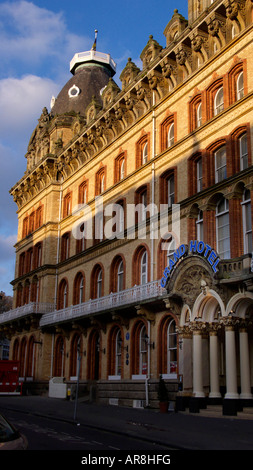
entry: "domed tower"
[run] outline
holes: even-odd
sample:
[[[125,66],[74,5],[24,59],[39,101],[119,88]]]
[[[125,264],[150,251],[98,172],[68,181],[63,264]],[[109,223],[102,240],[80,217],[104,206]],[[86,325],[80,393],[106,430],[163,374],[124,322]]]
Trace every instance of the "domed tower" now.
[[[52,108],[51,108],[53,116],[64,114],[70,112],[80,113],[81,116],[85,116],[85,112],[93,97],[94,97],[102,104],[101,95],[101,91],[108,83],[109,79],[115,75],[117,66],[109,54],[98,52],[94,43],[93,48],[89,51],[78,53],[76,53],[70,63],[70,71],[73,75],[60,92],[56,99],[53,98],[51,104]]]
[[[116,72],[116,64],[109,54],[96,51],[96,37],[92,50],[76,53],[70,63],[70,71],[72,76],[59,93],[57,97],[52,97],[51,102],[51,112],[44,108],[37,125],[31,137],[26,155],[27,161],[27,171],[31,170],[49,153],[55,153],[60,148],[64,147],[81,128],[87,121],[87,110],[91,103],[95,102],[98,109],[103,107],[102,92]]]

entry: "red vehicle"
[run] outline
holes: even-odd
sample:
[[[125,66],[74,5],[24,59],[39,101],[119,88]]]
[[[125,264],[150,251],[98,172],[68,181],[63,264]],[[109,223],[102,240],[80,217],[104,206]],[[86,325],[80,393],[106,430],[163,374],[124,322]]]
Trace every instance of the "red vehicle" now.
[[[0,395],[22,395],[22,384],[19,380],[19,361],[11,360],[0,360]]]

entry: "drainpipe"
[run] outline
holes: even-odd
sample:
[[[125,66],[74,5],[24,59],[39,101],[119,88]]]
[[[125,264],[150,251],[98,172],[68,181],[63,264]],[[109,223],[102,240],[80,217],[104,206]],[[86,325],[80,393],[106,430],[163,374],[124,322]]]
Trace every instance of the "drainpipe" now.
[[[154,162],[152,162],[151,171],[151,208],[152,206],[151,215],[151,228],[150,232],[151,236],[151,283],[154,279],[154,225],[153,219],[154,215],[154,210],[155,188],[155,166]],[[153,160],[155,156],[156,142],[156,123],[155,112],[153,108],[152,114],[152,160]],[[155,92],[153,92],[153,107],[155,106]]]
[[[57,252],[56,263],[58,267],[59,260],[60,248],[60,234],[61,230],[60,226],[62,209],[62,186],[61,184],[60,193],[59,210],[58,223],[57,248]],[[58,278],[58,268],[57,266],[56,269],[55,288],[55,299],[54,297],[55,309],[57,305],[57,296]]]

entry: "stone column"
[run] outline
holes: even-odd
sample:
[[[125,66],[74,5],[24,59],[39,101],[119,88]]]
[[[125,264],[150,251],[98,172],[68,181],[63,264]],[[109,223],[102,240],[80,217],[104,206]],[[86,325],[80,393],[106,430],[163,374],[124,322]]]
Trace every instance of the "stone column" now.
[[[198,397],[201,398],[205,397],[203,389],[203,379],[202,366],[203,368],[202,362],[203,358],[202,351],[202,322],[195,322],[192,326],[193,334],[193,393],[194,397]]]
[[[226,381],[227,391],[225,395],[225,399],[238,399],[239,395],[237,389],[237,377],[236,358],[235,335],[235,320],[231,318],[230,320],[228,317],[225,321],[225,340],[226,362]]]
[[[212,325],[211,324],[209,333],[210,347],[210,389],[209,398],[220,398],[221,396],[219,389],[220,389],[219,384],[219,374],[218,351],[218,342],[217,329],[216,325]]]
[[[240,399],[252,399],[251,389],[250,382],[250,371],[249,354],[248,335],[247,326],[245,322],[240,325],[239,339],[240,341],[240,361],[241,383],[241,390]]]

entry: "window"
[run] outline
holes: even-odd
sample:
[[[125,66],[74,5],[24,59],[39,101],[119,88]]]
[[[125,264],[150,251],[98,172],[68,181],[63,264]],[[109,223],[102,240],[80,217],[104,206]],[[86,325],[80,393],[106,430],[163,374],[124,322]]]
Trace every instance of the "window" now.
[[[170,115],[162,122],[161,127],[161,151],[163,151],[169,148],[174,145],[174,144],[176,140],[175,130],[176,132],[175,123],[176,115]]]
[[[80,253],[86,249],[86,225],[84,222],[80,227],[80,232],[81,236],[76,241],[76,252],[77,254]]]
[[[197,105],[196,114],[196,126],[197,128],[201,126],[202,122],[202,104],[201,102]]]
[[[243,170],[247,168],[248,168],[248,154],[247,139],[247,135],[245,132],[239,139],[239,143],[240,161],[240,169]]]
[[[124,268],[123,261],[121,260],[118,267],[117,276],[117,291],[119,292],[123,290],[123,285],[124,287],[123,281],[124,283]]]
[[[29,233],[32,233],[35,229],[35,212],[33,212],[30,214],[29,221]]]
[[[149,189],[148,185],[144,185],[142,186],[136,190],[135,195],[135,206],[136,210],[135,215],[135,221],[136,225],[139,222],[143,222],[146,220],[147,216],[148,209]]]
[[[27,267],[26,272],[28,272],[28,273],[33,270],[33,248],[32,248],[27,251],[26,261],[27,263]]]
[[[168,206],[171,207],[174,202],[175,195],[174,180],[174,174],[170,176],[167,181],[168,193]]]
[[[143,165],[147,163],[148,157],[148,143],[146,142],[143,147],[142,152],[142,163]]]
[[[102,269],[100,269],[97,275],[97,298],[103,297],[102,296]]]
[[[215,181],[216,183],[222,181],[227,178],[226,158],[226,147],[222,146],[214,153],[215,161]]]
[[[244,240],[244,254],[249,253],[253,251],[252,236],[252,224],[251,203],[251,199],[250,190],[246,189],[245,190],[243,194],[242,207],[243,228]]]
[[[63,261],[69,258],[70,254],[70,233],[68,232],[62,236],[61,253],[61,261]]]
[[[40,242],[35,245],[35,253],[34,265],[35,269],[41,267],[42,263],[42,243]]]
[[[141,257],[141,267],[140,265],[141,270],[140,283],[142,285],[146,284],[148,281],[148,258],[147,253],[145,250]]]
[[[123,290],[124,288],[124,262],[121,256],[117,255],[113,260],[111,265],[110,278],[110,291],[113,292],[119,292]]]
[[[68,284],[65,278],[60,283],[59,287],[58,300],[58,309],[63,309],[67,307],[68,305]]]
[[[175,203],[176,199],[176,169],[169,169],[168,171],[163,174],[162,175],[160,181],[160,194],[161,204],[167,204],[169,208],[170,207]]]
[[[23,228],[22,235],[24,239],[28,234],[28,225],[29,219],[30,218],[26,217],[23,222]]]
[[[197,240],[199,240],[199,241],[204,239],[203,234],[203,213],[200,209],[198,212],[198,216],[196,220],[196,228]]]
[[[138,168],[147,163],[148,159],[149,149],[149,135],[146,134],[140,138],[136,144],[136,168]]]
[[[243,71],[241,71],[238,76],[236,82],[237,100],[241,99],[244,95],[244,82]]]
[[[63,204],[63,217],[66,217],[70,215],[71,213],[71,193],[69,193],[64,197]]]
[[[124,179],[125,175],[126,165],[126,152],[122,153],[115,159],[115,175],[114,179],[115,183],[120,181]]]
[[[147,373],[147,336],[146,327],[147,326],[143,325],[140,331],[139,340],[139,374],[142,375],[146,375]]]
[[[222,197],[218,203],[216,207],[216,230],[217,252],[221,259],[226,259],[230,258],[230,237],[229,214],[229,205],[226,199]]]
[[[197,183],[197,192],[201,191],[203,188],[203,183],[202,166],[202,158],[200,158],[196,161]]]
[[[171,375],[177,374],[177,341],[176,324],[174,319],[169,322],[169,324],[167,330],[167,372],[170,376]]]
[[[94,243],[97,243],[103,241],[104,237],[104,217],[103,212],[98,212],[95,217],[95,230]]]
[[[103,193],[105,190],[105,168],[101,168],[96,174],[96,182],[95,195],[99,195]]]
[[[24,252],[20,255],[19,262],[19,276],[20,276],[24,275],[26,271],[26,267],[25,262],[26,254]]]
[[[88,188],[87,181],[84,181],[79,187],[79,195],[78,200],[79,204],[86,204],[88,199]]]
[[[75,305],[80,304],[84,302],[84,278],[83,274],[79,272],[76,276],[74,282],[74,287],[73,304]]]
[[[120,164],[120,180],[124,179],[125,173],[125,159],[122,159],[121,163]]]
[[[169,148],[170,147],[174,144],[174,123],[172,123],[169,128],[168,133],[167,147]]]
[[[223,91],[223,87],[220,87],[216,93],[215,92],[214,103],[214,115],[217,115],[223,111],[224,107]]]
[[[36,228],[38,228],[42,226],[43,222],[43,208],[41,205],[36,211]]]
[[[115,350],[115,373],[117,376],[121,376],[121,361],[122,349],[121,351],[122,343],[121,332],[122,331],[118,330],[116,335]]]

